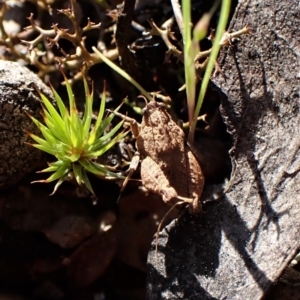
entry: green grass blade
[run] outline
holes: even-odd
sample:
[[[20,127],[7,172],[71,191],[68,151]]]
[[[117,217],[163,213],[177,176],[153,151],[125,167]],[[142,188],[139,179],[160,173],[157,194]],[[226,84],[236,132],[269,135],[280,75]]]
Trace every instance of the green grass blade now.
[[[106,118],[103,121],[98,127],[96,130],[96,126],[94,127],[93,128],[90,133],[89,138],[87,143],[90,145],[92,145],[95,141],[96,140],[101,136],[107,127],[111,122],[114,117],[115,116],[111,114]]]
[[[65,163],[60,161],[55,161],[57,162],[53,162],[49,164],[49,168],[48,166],[47,168],[40,171],[37,172],[39,173],[54,172],[55,172],[64,165],[66,165]]]
[[[64,103],[63,102],[61,98],[54,88],[50,84],[51,89],[57,103],[60,113],[62,119],[64,119],[65,114],[66,116],[67,110]]]
[[[100,59],[104,62],[116,72],[131,83],[133,85],[150,101],[152,101],[152,98],[150,94],[133,78],[127,73],[119,67],[114,63],[107,58],[95,47],[92,47],[92,50],[98,55]]]
[[[74,147],[78,147],[82,142],[83,129],[81,121],[78,114],[78,110],[77,109],[73,91],[71,86],[67,78],[63,72],[62,73],[64,77],[64,80],[66,87],[69,100],[69,111],[68,126],[68,131],[70,135],[70,141],[73,146]]]
[[[80,119],[78,114],[73,113],[72,115],[71,113],[70,128],[70,134],[71,142],[74,148],[78,148],[82,143],[83,135],[83,127]]]
[[[122,126],[124,122],[125,121],[122,121],[118,124],[106,134],[104,135],[100,138],[94,143],[93,144],[91,148],[90,147],[91,152],[97,151],[98,149],[102,147],[102,145],[109,141],[116,133]]]
[[[57,138],[53,136],[51,132],[47,127],[44,126],[40,128],[40,130],[42,134],[46,140],[49,144],[50,145],[56,145],[56,144],[60,143],[60,140],[56,139]]]
[[[95,168],[93,164],[90,160],[86,159],[82,159],[78,161],[83,167],[86,170],[91,173],[95,174],[99,176],[104,176],[105,174],[105,172],[98,172],[100,171],[96,168]]]
[[[29,136],[35,141],[39,144],[43,146],[52,148],[53,149],[52,145],[46,140],[34,134],[30,133],[29,132]]]
[[[57,190],[59,186],[63,183],[64,179],[64,177],[63,177],[59,179],[57,183],[56,183],[52,193],[51,192],[50,196],[54,194]]]
[[[84,115],[82,121],[83,127],[83,131],[82,133],[83,137],[88,137],[89,132],[90,130],[92,117],[93,111],[92,112],[93,96],[93,90],[91,94],[86,80],[84,77],[83,82],[84,80],[84,86],[86,101],[86,105]]]
[[[86,187],[92,194],[96,199],[97,199],[97,198],[91,185],[87,175],[84,169],[82,172],[82,181]]]
[[[63,165],[65,166],[60,166],[62,167],[58,168],[59,169],[44,181],[48,183],[64,177],[68,174],[70,170],[69,166]]]
[[[86,159],[84,159],[79,161],[79,163],[89,172],[98,176],[103,177],[121,178],[125,178],[124,177],[120,175],[109,170],[106,166],[98,164]]]
[[[186,91],[188,110],[188,114],[189,122],[192,122],[194,112],[195,104],[196,74],[194,62],[194,58],[197,50],[200,48],[194,49],[191,37],[191,0],[185,0],[182,4],[183,17],[184,25],[183,37],[184,45],[184,63],[185,81]]]
[[[101,149],[98,150],[93,153],[94,157],[97,157],[102,155],[111,148],[118,142],[124,138],[128,132],[124,132],[119,134],[114,138],[108,142],[103,144],[102,143]]]
[[[59,140],[65,143],[70,143],[70,138],[65,130],[66,126],[64,126],[64,129],[62,129],[56,124],[54,120],[49,113],[45,110],[44,111],[45,115],[44,116],[44,121],[46,125],[46,127],[50,130],[52,135]]]
[[[63,120],[55,108],[52,104],[47,98],[44,94],[40,93],[40,96],[44,105],[51,116],[57,125],[58,126],[62,129],[64,128],[64,125]]]
[[[54,166],[50,166],[47,168],[37,172],[38,173],[43,173],[52,172],[52,173],[57,171],[59,168],[60,167]]]
[[[190,123],[190,132],[195,132],[196,124],[198,115],[199,115],[209,82],[219,51],[220,47],[220,42],[228,21],[230,10],[231,4],[231,0],[223,0],[222,3],[220,17],[218,24],[214,41],[211,54],[210,53],[209,59],[203,79],[198,97],[196,108],[194,114],[194,119],[192,123]]]
[[[56,155],[56,151],[57,150],[53,149],[53,147],[49,147],[39,144],[32,144],[32,146],[38,149],[50,154],[54,156]]]
[[[33,122],[39,129],[43,135],[46,140],[51,143],[54,143],[58,141],[55,136],[54,137],[50,129],[33,117],[31,115],[30,117]]]
[[[98,139],[100,142],[104,142],[104,141],[108,140],[113,137],[116,133],[122,126],[124,123],[123,119],[122,121],[121,121],[112,129],[106,134],[102,136],[102,137]]]
[[[100,125],[102,122],[105,110],[106,100],[106,85],[104,81],[103,93],[102,91],[101,99],[100,108],[97,119],[95,126],[95,132],[97,132],[97,131],[100,126]]]
[[[70,115],[71,117],[74,110],[74,108],[77,112],[75,100],[72,88],[66,76],[62,70],[62,76],[63,74],[65,84],[67,91],[69,102],[69,107]]]
[[[82,176],[82,172],[83,170],[81,165],[77,163],[74,163],[73,166],[73,170],[76,181],[79,184],[77,185],[82,185],[83,180]]]

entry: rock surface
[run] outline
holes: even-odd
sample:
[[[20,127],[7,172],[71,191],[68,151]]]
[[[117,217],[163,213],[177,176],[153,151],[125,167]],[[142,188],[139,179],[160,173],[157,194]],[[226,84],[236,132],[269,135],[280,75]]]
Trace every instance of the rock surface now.
[[[32,142],[31,138],[28,136],[27,132],[38,134],[39,130],[37,128],[26,114],[26,112],[41,120],[40,110],[41,112],[40,98],[34,87],[35,86],[42,92],[51,98],[51,90],[39,79],[39,77],[26,68],[15,62],[4,61],[0,61],[0,149],[0,188],[6,188],[16,183],[25,175],[37,168],[40,163],[42,152],[25,144],[25,142]]]
[[[227,77],[227,83],[221,77],[214,81],[224,91],[221,113],[234,140],[234,147],[230,152],[233,165],[231,180],[223,197],[216,202],[205,205],[202,218],[185,215],[165,228],[160,235],[159,242],[158,261],[155,254],[154,246],[148,257],[148,299],[262,299],[293,257],[299,247],[300,221],[299,193],[300,181],[300,104],[299,97],[300,9],[298,1],[265,1],[240,1],[230,27],[230,32],[238,30],[250,23],[255,34],[243,37],[236,47],[223,52],[220,60],[223,71]]]

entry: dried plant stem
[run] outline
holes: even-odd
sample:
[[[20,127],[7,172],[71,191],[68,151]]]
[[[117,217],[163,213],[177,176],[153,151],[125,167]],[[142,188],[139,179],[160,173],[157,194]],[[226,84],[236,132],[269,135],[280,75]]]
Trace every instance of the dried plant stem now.
[[[171,2],[175,18],[180,31],[182,38],[183,36],[183,29],[184,31],[183,19],[182,14],[181,7],[178,0],[171,0]]]
[[[152,101],[152,98],[150,94],[133,78],[127,73],[118,66],[103,55],[96,47],[92,47],[92,49],[99,58],[110,67],[120,75],[127,80],[133,85],[150,101]]]

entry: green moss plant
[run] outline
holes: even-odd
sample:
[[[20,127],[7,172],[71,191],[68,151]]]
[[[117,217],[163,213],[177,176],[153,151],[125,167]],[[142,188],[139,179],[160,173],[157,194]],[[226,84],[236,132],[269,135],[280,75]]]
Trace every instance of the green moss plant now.
[[[49,163],[49,167],[39,172],[49,172],[53,174],[45,180],[35,181],[47,183],[58,180],[54,189],[53,194],[71,172],[73,173],[77,183],[84,186],[95,196],[86,172],[94,173],[97,176],[108,179],[117,178],[124,178],[121,174],[117,173],[112,167],[98,163],[94,160],[102,155],[122,139],[128,132],[117,133],[122,126],[123,121],[119,122],[116,126],[109,130],[108,129],[114,117],[114,112],[104,118],[106,97],[104,89],[102,95],[99,113],[95,124],[92,124],[92,118],[93,90],[91,93],[86,80],[87,79],[83,79],[84,85],[86,106],[82,118],[76,107],[75,98],[71,87],[66,77],[64,75],[69,101],[69,109],[65,106],[62,100],[53,87],[51,87],[55,98],[58,109],[57,110],[45,95],[39,92],[42,102],[44,124],[32,116],[28,115],[41,132],[43,138],[29,132],[29,136],[37,143],[31,145],[54,156],[56,161]]]

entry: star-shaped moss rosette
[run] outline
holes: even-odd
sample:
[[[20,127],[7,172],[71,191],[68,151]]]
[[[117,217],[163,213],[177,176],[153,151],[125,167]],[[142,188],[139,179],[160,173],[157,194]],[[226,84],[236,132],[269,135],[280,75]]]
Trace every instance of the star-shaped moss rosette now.
[[[102,95],[99,113],[95,124],[92,124],[92,118],[93,90],[90,92],[86,79],[83,79],[84,84],[86,105],[84,113],[81,118],[78,112],[73,92],[71,87],[67,79],[64,75],[69,101],[69,109],[67,109],[62,100],[53,87],[51,87],[53,93],[57,104],[58,110],[54,107],[44,94],[39,92],[42,102],[44,125],[31,115],[28,115],[31,119],[41,131],[43,138],[29,132],[29,136],[37,143],[31,145],[56,157],[57,161],[49,163],[49,167],[39,172],[52,172],[53,174],[45,180],[33,181],[47,183],[58,180],[54,188],[53,195],[69,173],[73,172],[75,179],[79,185],[84,184],[91,193],[95,195],[86,172],[92,173],[100,177],[108,179],[119,178],[124,178],[121,174],[117,173],[112,167],[95,162],[96,158],[102,155],[122,139],[128,132],[117,133],[122,126],[123,120],[107,132],[108,128],[114,116],[114,112],[104,118],[106,97],[104,89]]]

